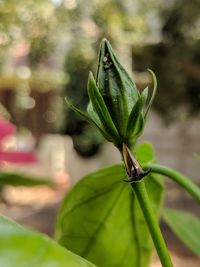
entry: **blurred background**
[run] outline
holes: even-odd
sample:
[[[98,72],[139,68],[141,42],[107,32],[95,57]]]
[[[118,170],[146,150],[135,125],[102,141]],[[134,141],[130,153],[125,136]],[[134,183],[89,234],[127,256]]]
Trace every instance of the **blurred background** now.
[[[90,0],[87,4],[82,0],[23,0],[19,1],[13,0],[6,1],[0,0],[0,115],[16,125],[17,131],[12,137],[4,140],[5,146],[18,151],[34,151],[37,155],[38,160],[32,164],[1,164],[1,171],[28,177],[38,180],[44,178],[55,183],[57,187],[51,188],[46,185],[24,187],[23,181],[16,187],[10,182],[0,185],[1,202],[0,211],[22,223],[45,232],[51,235],[57,208],[65,192],[83,175],[96,168],[120,161],[119,153],[109,144],[88,124],[65,106],[64,97],[68,96],[74,104],[84,110],[88,102],[86,86],[89,69],[95,72],[97,64],[98,47],[101,39],[105,37],[110,41],[120,59],[128,69],[140,90],[152,83],[146,70],[150,68],[155,72],[158,79],[158,89],[155,101],[141,141],[148,140],[155,146],[157,157],[161,163],[181,171],[200,185],[199,173],[200,169],[199,163],[200,145],[199,139],[200,123],[200,0],[194,0],[137,0],[133,1],[129,0]],[[172,183],[167,182],[168,189],[167,198],[167,205],[171,207],[189,208],[200,217],[200,210],[190,197]],[[185,250],[168,229],[163,226],[172,252],[177,259],[177,266],[193,266],[192,262],[198,261],[194,255]],[[180,255],[184,255],[185,265],[179,262]],[[47,216],[51,219],[48,227],[44,221]]]

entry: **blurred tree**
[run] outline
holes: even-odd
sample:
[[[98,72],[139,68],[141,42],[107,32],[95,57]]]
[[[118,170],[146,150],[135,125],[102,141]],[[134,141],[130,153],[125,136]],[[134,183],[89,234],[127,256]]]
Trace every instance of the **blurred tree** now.
[[[187,117],[198,113],[200,109],[200,54],[199,50],[200,38],[200,32],[199,28],[200,22],[200,2],[195,0],[194,1],[178,0],[172,2],[171,6],[160,9],[161,19],[162,17],[161,37],[160,42],[148,44],[133,48],[133,56],[134,68],[139,71],[144,71],[147,65],[154,70],[157,75],[159,83],[159,90],[156,97],[154,106],[162,115],[166,122],[170,122],[174,119],[184,119]]]
[[[39,64],[49,57],[53,50],[53,40],[55,46],[54,36],[52,33],[56,31],[56,28],[59,24],[59,20],[56,15],[56,7],[52,1],[46,0],[42,1],[36,0],[23,1],[10,0],[8,1],[0,1],[0,43],[2,47],[1,56],[5,56],[8,54],[8,50],[17,43],[22,41],[26,41],[30,46],[29,59],[29,65],[32,67]],[[3,67],[1,62],[1,68]],[[5,63],[5,60],[2,62]]]

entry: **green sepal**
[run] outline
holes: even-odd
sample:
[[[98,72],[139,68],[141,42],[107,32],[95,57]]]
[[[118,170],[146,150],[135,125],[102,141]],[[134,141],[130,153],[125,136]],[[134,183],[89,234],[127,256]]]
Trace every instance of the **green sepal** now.
[[[94,121],[99,125],[101,125],[101,122],[97,114],[94,109],[92,104],[90,100],[87,106],[87,112],[90,118]]]
[[[142,134],[145,124],[145,121],[143,116],[140,112],[140,114],[138,118],[136,126],[133,132],[132,136],[136,139]]]
[[[151,97],[151,98],[148,105],[144,115],[144,119],[146,122],[147,115],[151,107],[156,94],[157,88],[157,80],[155,75],[153,71],[149,69],[148,70],[152,77],[153,83],[153,91]]]
[[[105,39],[103,39],[100,46],[99,61],[98,69],[96,78],[97,86],[103,98],[111,116],[114,123],[117,129],[121,136],[125,136],[128,118],[131,111],[138,99],[139,93],[137,89],[135,84],[125,69],[121,64],[117,58],[109,42]]]
[[[97,87],[92,73],[90,72],[88,80],[88,87],[87,85],[88,93],[89,97],[93,107],[97,114],[102,125],[103,125],[104,131],[105,131],[107,135],[112,136],[112,140],[113,139],[115,144],[119,144],[120,142],[120,137],[115,126],[108,110],[105,103],[103,98],[100,93]]]
[[[148,88],[149,87],[145,88],[134,106],[129,117],[129,118],[126,131],[126,138],[128,139],[131,137],[138,136],[141,131],[142,133],[142,131],[144,127],[144,122],[142,112],[142,110],[147,99],[148,95]]]
[[[111,137],[113,136],[108,135],[104,129],[98,116],[94,109],[92,104],[90,100],[87,107],[87,112],[89,116],[96,124],[97,125],[102,129],[104,138],[108,141],[110,142],[114,142],[113,138]]]
[[[104,137],[106,140],[107,138],[107,140],[112,142],[113,140],[111,136],[107,134],[101,126],[92,118],[86,113],[75,107],[72,103],[68,101],[67,97],[65,97],[65,100],[69,108],[70,108],[76,112],[77,114],[83,118],[89,123],[96,127]]]

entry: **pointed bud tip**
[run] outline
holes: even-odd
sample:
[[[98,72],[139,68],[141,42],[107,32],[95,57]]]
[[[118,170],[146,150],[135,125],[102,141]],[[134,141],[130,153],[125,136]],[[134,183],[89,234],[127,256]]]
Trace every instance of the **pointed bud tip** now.
[[[88,80],[88,86],[90,83],[94,83],[96,85],[95,79],[93,74],[90,70]]]
[[[147,70],[150,74],[151,75],[155,86],[157,86],[157,79],[155,74],[152,70],[148,68]]]
[[[92,71],[89,71],[89,79],[92,79],[93,78],[93,74]]]
[[[105,54],[106,51],[104,50],[108,50],[110,48],[112,51],[112,47],[109,41],[105,38],[103,38],[100,45],[100,50],[104,52]]]
[[[105,38],[103,38],[101,42],[101,44],[106,44],[110,42]]]

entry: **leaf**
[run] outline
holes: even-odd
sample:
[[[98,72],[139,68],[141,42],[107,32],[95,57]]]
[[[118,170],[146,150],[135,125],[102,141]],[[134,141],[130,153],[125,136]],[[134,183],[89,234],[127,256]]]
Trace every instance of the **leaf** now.
[[[155,152],[153,147],[151,143],[147,142],[143,142],[137,146],[135,150],[136,151],[134,151],[138,161],[142,164],[154,161],[155,159]]]
[[[153,247],[149,232],[138,203],[132,191],[131,186],[122,181],[126,176],[123,165],[115,165],[115,166],[104,168],[85,177],[75,185],[75,186],[65,198],[59,212],[56,231],[56,238],[62,245],[79,255],[102,267],[113,267],[117,266],[130,267],[147,267],[149,263],[150,257]],[[162,198],[163,186],[156,176],[151,176],[144,181],[146,185],[154,212],[158,216]]]
[[[200,219],[193,215],[187,212],[173,209],[164,209],[162,213],[162,217],[167,224],[183,243],[192,251],[197,255],[200,256]]]
[[[194,154],[196,155],[194,155],[197,160],[200,160],[200,155],[196,153]]]
[[[88,262],[80,257],[65,249],[52,240],[46,236],[42,234],[34,232],[24,228],[12,221],[4,217],[0,216],[0,267],[25,267],[29,266],[34,267],[64,267],[68,266],[73,267],[95,267],[94,265]]]
[[[29,175],[16,173],[4,172],[1,171],[0,174],[0,186],[10,185],[15,186],[23,186],[30,187],[40,185],[49,185],[49,186],[53,185],[53,182],[47,179],[33,177]]]

